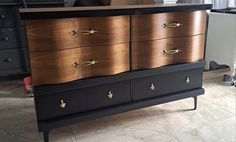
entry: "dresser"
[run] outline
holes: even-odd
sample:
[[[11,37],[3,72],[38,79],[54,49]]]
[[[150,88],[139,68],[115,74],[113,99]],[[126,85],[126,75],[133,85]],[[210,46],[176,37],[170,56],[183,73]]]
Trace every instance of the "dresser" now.
[[[203,68],[205,64],[204,58],[207,22],[207,17],[206,10],[213,6],[208,4],[203,5],[199,4],[192,5],[188,4],[161,5],[154,4],[152,5],[112,6],[57,8],[35,8],[21,9],[20,13],[25,22],[31,71],[35,97],[35,106],[39,131],[44,133],[44,141],[48,142],[49,138],[49,133],[52,129],[92,119],[160,104],[187,98],[193,98],[194,102],[193,110],[197,108],[197,96],[204,94],[204,90],[202,87]]]
[[[29,74],[30,72],[28,58],[27,44],[26,40],[25,29],[24,24],[20,17],[18,9],[21,8],[28,6],[26,7],[49,7],[47,6],[54,7],[63,6],[64,4],[64,0],[57,0],[53,2],[51,2],[51,0],[1,0],[0,3],[0,77],[4,77],[14,75],[25,74]],[[24,1],[28,2],[24,4]]]

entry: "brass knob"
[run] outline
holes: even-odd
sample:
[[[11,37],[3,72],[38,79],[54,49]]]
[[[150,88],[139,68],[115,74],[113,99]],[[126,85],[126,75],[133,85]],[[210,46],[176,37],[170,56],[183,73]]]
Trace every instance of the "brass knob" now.
[[[83,66],[91,66],[96,64],[99,63],[97,60],[93,60],[85,62],[84,61]]]
[[[163,55],[167,54],[165,55],[173,55],[178,53],[182,51],[183,50],[181,50],[177,48],[178,49],[168,50],[163,50],[162,53]]]
[[[110,99],[114,98],[113,97],[112,91],[109,91],[107,97]]]
[[[185,81],[188,85],[190,82],[190,78],[188,77],[187,76]]]
[[[155,87],[153,83],[151,83],[149,87],[150,89],[150,90],[154,91],[155,89]]]
[[[65,108],[66,106],[66,104],[62,98],[60,101],[60,105],[58,105],[62,108]]]

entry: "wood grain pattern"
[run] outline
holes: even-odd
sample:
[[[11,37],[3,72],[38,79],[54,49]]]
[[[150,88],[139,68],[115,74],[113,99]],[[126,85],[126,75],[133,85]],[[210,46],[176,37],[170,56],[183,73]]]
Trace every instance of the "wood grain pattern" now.
[[[132,33],[132,41],[140,41],[153,40],[165,38],[169,37],[188,36],[194,35],[203,34],[205,33],[206,21],[206,12],[204,11],[196,11],[192,12],[183,12],[163,13],[155,14],[141,15],[137,15],[133,16],[132,25],[133,30]],[[164,28],[163,24],[178,23],[183,24],[182,25],[178,27],[173,28],[169,27],[170,28]]]
[[[61,49],[67,49],[71,48],[88,46],[101,45],[109,45],[130,42],[130,27],[129,16],[112,16],[108,17],[104,17],[82,18],[68,18],[60,19],[38,20],[28,20],[25,22],[27,31],[27,35],[29,48],[30,51],[45,51]],[[92,34],[87,34],[92,30],[96,31]],[[73,30],[75,34],[71,35],[70,33],[73,33]]]
[[[71,49],[54,51],[38,52],[30,52],[30,60],[32,76],[32,81],[35,86],[41,85],[63,83],[88,77],[112,75],[123,72],[129,71],[130,67],[129,50],[129,43],[126,44],[119,44],[111,46],[107,46],[87,47]],[[95,60],[99,63],[92,65],[88,66],[84,65],[85,62],[92,61],[90,60]],[[72,66],[77,61],[79,65],[76,67]]]
[[[164,39],[151,41],[139,42],[133,42],[132,45],[132,70],[145,69],[152,68],[179,63],[194,62],[192,61],[202,60],[204,55],[204,51],[205,35],[200,35],[196,36],[188,37],[170,38]],[[181,50],[179,53],[171,55],[161,53],[165,50],[174,50],[172,49],[177,49]]]

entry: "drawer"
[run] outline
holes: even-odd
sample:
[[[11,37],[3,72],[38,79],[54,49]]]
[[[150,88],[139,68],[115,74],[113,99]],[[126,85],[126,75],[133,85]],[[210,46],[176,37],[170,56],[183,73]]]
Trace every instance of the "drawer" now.
[[[168,74],[163,74],[161,75],[155,76],[143,78],[133,80],[132,82],[133,96],[133,100],[139,100],[147,98],[156,97],[167,94],[169,94],[170,90],[170,75]]]
[[[21,21],[20,16],[18,11],[18,7],[16,6],[0,6],[0,28],[7,27],[23,26],[23,22]]]
[[[193,35],[203,34],[205,33],[206,21],[206,12],[204,11],[196,11],[194,12],[182,12],[162,13],[156,14],[138,15],[132,16],[132,41],[142,41],[160,39],[170,37],[188,36]]]
[[[35,103],[37,115],[37,117],[39,121],[49,119],[72,114],[81,112],[86,110],[87,108],[87,102],[86,91],[82,90],[78,90],[69,92],[62,93],[50,95],[38,96],[35,97]]]
[[[181,91],[193,89],[197,88],[201,88],[202,87],[203,73],[203,68],[199,68],[199,69],[188,70],[186,71],[182,71],[174,73],[171,74],[171,83],[170,88],[171,86],[171,91],[172,93]]]
[[[129,44],[116,44],[118,45],[106,46],[86,47],[63,50],[57,51],[35,52],[30,52],[30,60],[32,76],[32,81],[34,85],[52,84],[68,82],[71,81],[88,77],[112,75],[131,70],[130,69],[129,48]]]
[[[24,28],[7,28],[3,29],[0,29],[0,50],[2,49],[15,48],[19,48],[26,47],[26,41],[25,32]]]
[[[0,50],[0,70],[4,70],[18,68],[26,67],[27,65],[27,53],[25,49],[12,49],[10,50]]]
[[[112,16],[110,17],[104,17],[82,18],[71,18],[63,19],[41,20],[29,20],[25,21],[27,32],[28,43],[30,51],[45,51],[59,49],[67,49],[77,47],[82,47],[100,45],[110,45],[124,43],[128,43],[130,40],[130,31],[129,16]]]
[[[1,0],[0,3],[0,4],[3,3],[17,3],[23,1],[21,0]]]
[[[202,60],[204,56],[205,35],[199,35],[197,36],[171,38],[158,40],[141,42],[133,42],[132,45],[132,69],[134,70],[143,69],[154,68],[167,65],[183,63],[191,62],[195,61]]]
[[[114,105],[123,104],[121,103],[126,103],[130,102],[131,98],[130,91],[130,81],[125,81],[121,82],[113,84],[104,85],[91,88],[88,91],[88,109],[93,110],[93,109],[97,109]]]

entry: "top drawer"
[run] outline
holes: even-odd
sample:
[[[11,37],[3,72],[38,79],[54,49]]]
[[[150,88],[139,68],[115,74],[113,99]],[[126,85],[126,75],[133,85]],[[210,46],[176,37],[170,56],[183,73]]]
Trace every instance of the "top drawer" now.
[[[132,41],[142,41],[159,39],[171,37],[185,36],[203,34],[205,33],[206,21],[206,12],[204,11],[197,11],[193,12],[185,12],[163,13],[157,14],[139,15],[133,16],[132,23],[132,29],[133,27],[132,36]]]
[[[28,43],[30,51],[41,51],[71,48],[86,46],[103,45],[110,45],[122,43],[126,43],[130,41],[130,30],[129,32],[130,27],[129,16],[113,16],[109,17],[104,17],[82,18],[77,18],[45,20],[30,20],[25,22],[27,31]]]
[[[18,7],[16,6],[0,6],[0,28],[7,27],[23,26],[23,22],[21,21],[20,16],[18,11]]]

